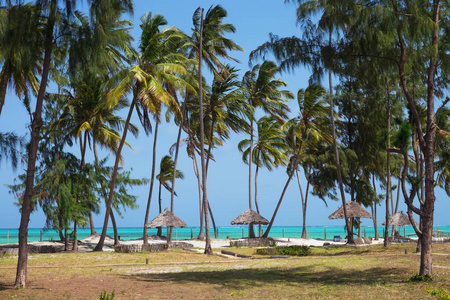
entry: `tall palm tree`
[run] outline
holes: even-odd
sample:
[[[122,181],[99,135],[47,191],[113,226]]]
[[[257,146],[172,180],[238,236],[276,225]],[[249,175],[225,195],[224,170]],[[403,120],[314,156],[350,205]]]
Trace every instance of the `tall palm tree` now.
[[[186,67],[191,63],[179,50],[179,41],[181,33],[176,27],[167,27],[160,31],[161,26],[167,25],[166,19],[161,15],[148,12],[141,17],[142,24],[140,26],[142,30],[141,39],[139,47],[141,55],[140,59],[142,63],[142,67],[144,71],[151,73],[153,69],[158,70],[158,65],[162,66],[165,64],[173,68],[177,66]],[[155,98],[150,98],[145,101],[142,101],[137,108],[141,107],[138,112],[141,122],[148,135],[152,130],[149,114],[153,115],[155,121],[153,146],[152,155],[152,167],[150,183],[150,187],[145,216],[144,224],[148,222],[151,200],[153,192],[156,164],[156,148],[159,124],[161,121],[161,112],[163,102]],[[166,104],[171,106],[171,111],[175,111],[176,115],[180,113],[180,107],[176,101],[177,95],[176,91],[180,90],[179,81],[173,79],[173,74],[167,74],[166,78],[161,78],[161,82],[172,96],[174,100]],[[144,244],[148,244],[147,230],[144,226]]]
[[[154,57],[144,56],[136,57],[137,63],[129,68],[118,73],[115,86],[110,90],[109,97],[109,105],[113,106],[128,93],[132,92],[132,100],[125,124],[122,138],[118,148],[107,205],[104,224],[100,239],[95,249],[97,251],[101,251],[104,243],[110,210],[117,170],[120,158],[120,154],[126,137],[127,131],[134,108],[138,105],[142,106],[145,110],[153,113],[158,105],[157,103],[162,102],[168,105],[174,102],[173,94],[168,91],[188,89],[192,91],[192,88],[186,81],[179,77],[187,73],[186,64],[190,63],[184,56],[165,50],[172,47],[172,41],[169,39],[165,39],[165,35],[154,30],[152,42],[159,47],[160,52],[152,52]],[[165,88],[170,86],[169,90]]]
[[[203,123],[202,95],[203,81],[201,74],[201,66],[204,62],[213,74],[217,75],[220,71],[226,69],[220,61],[221,57],[238,61],[227,54],[229,50],[237,50],[242,51],[242,48],[223,35],[235,32],[235,27],[231,24],[223,23],[223,19],[227,16],[226,10],[219,5],[209,7],[204,19],[203,15],[204,10],[200,7],[194,12],[193,21],[194,26],[192,36],[184,35],[184,44],[181,49],[188,53],[188,57],[194,59],[199,62],[195,73],[199,79],[199,87],[198,91],[201,110],[200,119],[199,123]],[[203,198],[206,203],[202,204],[208,208],[206,189],[206,165],[205,165],[203,180]],[[210,245],[209,229],[207,223],[206,226],[206,242],[205,253],[210,254],[212,253]],[[178,145],[176,148],[174,161],[176,170],[178,155]],[[185,117],[183,111],[180,126],[185,126]],[[207,209],[204,209],[205,217],[205,223],[209,222],[207,215]],[[180,127],[176,145],[180,142],[181,127]],[[172,189],[171,200],[171,207],[173,207],[174,193]],[[175,176],[172,181],[172,187],[174,190]],[[203,126],[200,124],[200,131],[203,132]],[[188,97],[183,105],[185,108]],[[205,150],[202,146],[201,150]],[[204,155],[200,156],[204,159]],[[203,138],[203,133],[200,137]]]
[[[325,96],[325,89],[317,84],[311,84],[306,90],[300,89],[297,94],[297,100],[300,112],[298,116],[286,122],[283,127],[286,131],[286,136],[290,149],[290,163],[288,167],[288,178],[268,227],[263,235],[267,237],[269,233],[288,186],[292,178],[298,169],[298,164],[301,163],[301,159],[305,147],[313,148],[315,144],[322,142],[331,143],[331,138],[329,133],[324,129],[323,122],[327,112],[328,107],[327,105],[328,101]],[[306,215],[307,197],[302,197],[303,225],[303,236],[307,236],[306,227]]]
[[[238,79],[237,70],[226,64],[227,72],[220,72],[221,78],[214,78],[211,88],[206,89],[204,97],[204,114],[206,141],[208,145],[206,152],[206,169],[209,170],[209,163],[212,157],[212,148],[222,145],[224,140],[229,138],[231,131],[236,132],[249,132],[249,124],[245,121],[253,114],[253,109],[250,104],[242,98],[242,92],[239,86],[240,83]],[[189,136],[189,156],[196,160],[194,148],[199,153],[198,139],[200,135],[198,123],[199,117],[199,104],[195,101],[189,101],[188,106],[189,116],[188,120],[189,126],[185,129]],[[203,212],[200,208],[201,216],[199,239],[200,238],[204,239]],[[209,209],[212,222],[215,230],[215,224],[210,206]],[[214,231],[217,239],[217,230]]]
[[[262,116],[257,122],[257,136],[252,153],[250,153],[251,140],[249,139],[242,140],[238,145],[238,149],[243,153],[243,159],[245,163],[249,163],[249,157],[251,154],[253,162],[256,166],[256,169],[254,178],[255,184],[255,192],[254,196],[256,211],[260,214],[258,202],[258,173],[260,167],[266,167],[269,171],[280,166],[285,166],[288,161],[287,155],[285,154],[288,150],[288,146],[285,139],[283,137],[283,133],[277,120],[270,116]]]
[[[243,98],[255,109],[260,108],[266,113],[281,122],[288,117],[286,113],[290,111],[286,103],[288,100],[293,98],[292,93],[286,90],[281,90],[279,89],[288,85],[280,79],[275,79],[275,75],[280,71],[276,64],[270,61],[265,61],[264,63],[255,65],[251,70],[246,72],[242,80],[241,86],[243,94]],[[251,154],[249,157],[249,208],[252,209],[252,160],[253,158]],[[250,147],[249,152],[253,154],[253,140],[254,136],[253,131],[254,116],[250,116]],[[255,236],[252,225],[249,225],[249,236],[254,237]]]

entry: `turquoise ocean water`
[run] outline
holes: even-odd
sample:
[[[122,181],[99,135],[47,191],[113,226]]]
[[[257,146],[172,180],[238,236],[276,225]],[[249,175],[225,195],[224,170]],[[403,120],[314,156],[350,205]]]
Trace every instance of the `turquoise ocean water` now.
[[[317,226],[313,227],[308,227],[308,232],[309,238],[318,239],[324,239],[325,229],[327,239],[332,239],[336,235],[343,237],[347,235],[344,227],[328,227]],[[283,237],[283,230],[286,238],[301,238],[302,227],[277,226],[271,229],[269,237]],[[232,238],[242,238],[244,228],[244,235],[248,237],[248,226],[244,227],[235,226],[237,227],[218,227],[219,235],[219,239]],[[44,231],[41,229],[29,229],[28,241],[39,241],[42,230],[42,240],[59,240],[59,236],[57,232],[52,230],[48,231]],[[125,227],[117,229],[121,240],[130,240],[143,238],[143,228],[130,228]],[[191,230],[193,233],[193,237],[196,238],[199,232],[199,227],[188,227],[184,228],[174,228],[173,238],[178,240],[191,239]],[[13,243],[18,243],[18,229],[0,229],[0,244]],[[90,234],[90,229],[78,229],[78,239],[87,238]],[[374,227],[362,227],[362,232],[366,231],[366,236],[370,237],[374,237]],[[435,226],[434,229],[437,230],[450,231],[450,226]],[[405,227],[406,234],[414,234],[413,227]],[[148,229],[148,236],[156,234],[156,229]],[[113,229],[108,227],[107,234],[113,238]],[[379,233],[382,236],[383,227],[378,227]],[[401,236],[404,232],[404,228],[400,228]],[[165,235],[165,228],[163,228],[163,235]],[[262,226],[264,231],[266,226]],[[257,231],[257,225],[254,230]]]

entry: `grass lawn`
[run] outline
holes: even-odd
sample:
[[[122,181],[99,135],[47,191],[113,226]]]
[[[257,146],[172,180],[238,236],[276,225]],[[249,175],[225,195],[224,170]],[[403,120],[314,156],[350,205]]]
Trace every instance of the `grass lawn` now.
[[[247,298],[266,299],[319,298],[388,299],[439,299],[439,297],[427,295],[426,289],[450,289],[450,244],[433,244],[434,281],[430,282],[411,283],[408,278],[418,273],[420,256],[414,253],[415,244],[397,244],[384,249],[381,245],[362,247],[351,247],[313,248],[311,256],[285,259],[229,259],[214,255],[210,256],[181,250],[171,250],[159,253],[123,254],[106,252],[78,253],[38,254],[29,255],[28,282],[27,288],[18,290],[12,289],[14,281],[17,256],[5,256],[0,259],[0,299],[97,299],[104,290],[108,293],[115,291],[115,299],[173,299],[177,298],[194,299],[198,298],[217,299]],[[254,249],[248,248],[227,248],[227,250],[248,255],[253,253]]]

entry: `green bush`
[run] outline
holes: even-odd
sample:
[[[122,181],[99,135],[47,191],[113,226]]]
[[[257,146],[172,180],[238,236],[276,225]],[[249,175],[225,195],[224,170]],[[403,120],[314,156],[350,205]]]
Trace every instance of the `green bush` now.
[[[415,274],[417,275],[412,276],[409,280],[412,282],[427,282],[432,281],[432,277],[428,274],[422,275]]]
[[[295,246],[281,247],[263,248],[255,250],[255,254],[262,255],[279,255],[298,256],[305,256],[310,255],[311,251],[311,249],[307,246],[301,245],[303,246],[297,246],[293,245]]]
[[[108,294],[107,295],[106,290],[104,290],[103,293],[100,294],[99,299],[102,300],[110,300],[114,299],[115,295],[115,290],[112,290],[114,291],[110,294]]]
[[[427,294],[440,297],[440,299],[450,299],[450,294],[446,289],[442,288],[438,289],[426,289]]]

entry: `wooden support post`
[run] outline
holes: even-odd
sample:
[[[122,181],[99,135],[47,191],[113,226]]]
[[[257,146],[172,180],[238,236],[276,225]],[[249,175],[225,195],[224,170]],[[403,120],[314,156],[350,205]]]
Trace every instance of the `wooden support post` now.
[[[193,239],[193,229],[191,227],[191,239]]]
[[[42,242],[42,237],[43,233],[41,229],[40,234],[40,242]]]
[[[406,237],[406,228],[404,226],[404,237]]]
[[[242,228],[242,238],[244,238],[245,237],[244,228]]]
[[[285,236],[285,229],[283,227],[283,239]]]
[[[366,237],[366,228],[364,228],[364,237]]]
[[[326,240],[326,228],[324,228],[324,240]]]

